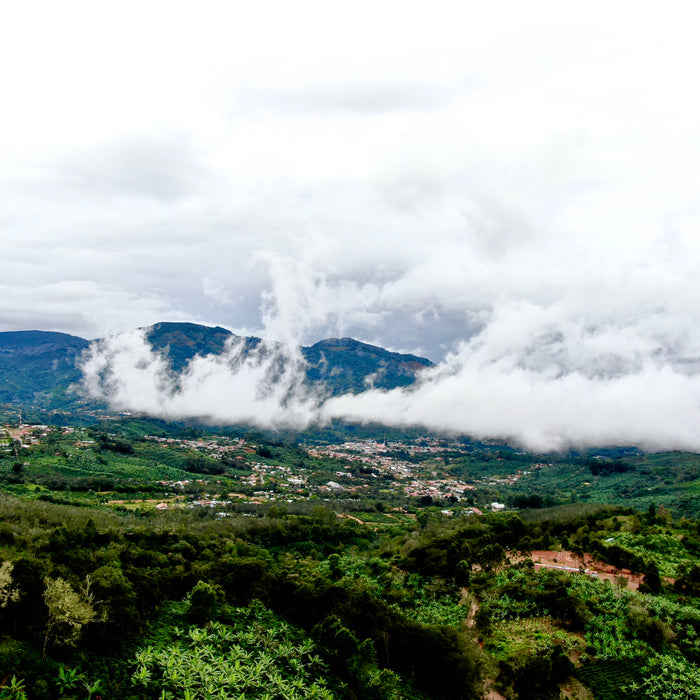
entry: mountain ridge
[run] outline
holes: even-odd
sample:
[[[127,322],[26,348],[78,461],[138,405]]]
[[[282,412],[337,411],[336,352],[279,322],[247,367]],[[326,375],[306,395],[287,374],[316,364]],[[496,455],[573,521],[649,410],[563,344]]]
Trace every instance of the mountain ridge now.
[[[52,331],[26,330],[0,332],[0,404],[30,407],[46,411],[76,409],[91,403],[73,389],[83,376],[78,365],[80,357],[93,342],[74,335]],[[417,355],[395,352],[351,338],[325,338],[312,345],[298,347],[306,363],[306,382],[312,385],[322,385],[329,394],[359,393],[370,387],[387,390],[412,384],[423,369],[433,366],[432,361]],[[180,373],[195,356],[221,355],[230,339],[239,338],[244,342],[243,353],[253,352],[263,341],[257,336],[239,336],[221,326],[208,326],[187,322],[161,322],[140,329],[153,350],[164,356],[173,372]]]

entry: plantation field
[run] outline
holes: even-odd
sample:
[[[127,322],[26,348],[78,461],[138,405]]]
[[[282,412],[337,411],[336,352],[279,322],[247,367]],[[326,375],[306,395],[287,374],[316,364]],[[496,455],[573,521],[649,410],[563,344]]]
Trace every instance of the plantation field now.
[[[684,698],[676,690],[700,687],[700,521],[649,499],[649,492],[673,499],[694,483],[698,460],[688,455],[642,455],[631,452],[596,457],[526,455],[504,448],[413,436],[413,442],[350,441],[336,445],[286,443],[249,432],[220,434],[138,420],[81,428],[22,428],[23,443],[5,441],[0,465],[0,695],[21,700],[23,692],[33,699],[119,697],[128,700],[241,697],[280,698],[480,698],[487,687],[507,698],[610,697]],[[597,569],[597,576],[581,575],[578,568]],[[629,508],[636,497],[643,509]],[[491,511],[495,500],[504,510]]]
[[[589,687],[595,689],[595,700],[619,700],[621,692],[625,693],[624,697],[630,700],[643,700],[648,696],[640,690],[634,690],[633,686],[639,686],[643,680],[642,670],[644,665],[644,658],[615,660],[601,660],[584,664],[577,672],[578,677]]]

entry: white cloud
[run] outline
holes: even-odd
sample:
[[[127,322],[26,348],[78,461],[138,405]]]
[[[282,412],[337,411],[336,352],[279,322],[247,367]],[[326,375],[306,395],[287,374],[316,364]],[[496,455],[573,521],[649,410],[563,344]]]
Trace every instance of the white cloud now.
[[[700,383],[696,375],[691,379],[668,368],[643,368],[637,373],[606,380],[597,380],[573,372],[562,377],[550,377],[520,368],[504,370],[496,365],[476,368],[470,363],[460,366],[456,374],[423,383],[416,391],[370,392],[353,397],[348,396],[330,400],[323,408],[323,415],[365,421],[391,422],[396,425],[419,425],[481,437],[506,439],[534,450],[550,450],[571,447],[631,444],[651,449],[700,449],[698,397],[700,393]]]
[[[0,323],[7,327],[20,330],[40,329],[67,332],[89,338],[96,327],[117,333],[123,328],[145,323],[150,324],[159,320],[184,320],[182,311],[173,311],[167,300],[154,295],[147,297],[130,293],[121,289],[84,280],[68,280],[60,282],[34,285],[0,285]]]
[[[649,449],[700,449],[700,354],[688,356],[676,327],[665,325],[663,318],[642,325],[613,318],[602,325],[593,325],[586,319],[564,318],[560,307],[543,308],[530,304],[517,303],[501,307],[482,331],[435,367],[424,372],[415,387],[390,391],[368,390],[361,394],[328,398],[312,393],[303,384],[303,360],[293,346],[266,345],[261,353],[245,356],[240,345],[232,345],[223,357],[195,358],[181,377],[171,377],[162,358],[151,351],[142,334],[123,334],[94,345],[84,368],[89,393],[109,399],[116,408],[128,408],[170,418],[192,417],[224,423],[247,422],[265,427],[302,427],[334,418],[404,425],[418,425],[437,430],[510,440],[533,450],[554,450],[574,446],[632,444]]]
[[[222,356],[196,356],[181,375],[173,375],[164,357],[153,351],[145,339],[145,331],[132,331],[104,339],[92,344],[82,363],[84,389],[89,395],[107,399],[115,408],[134,410],[170,419],[188,416],[215,422],[244,423],[266,427],[306,427],[314,414],[318,398],[300,384],[302,377],[300,355],[295,347],[262,345],[251,351],[245,349],[243,340],[232,338]]]

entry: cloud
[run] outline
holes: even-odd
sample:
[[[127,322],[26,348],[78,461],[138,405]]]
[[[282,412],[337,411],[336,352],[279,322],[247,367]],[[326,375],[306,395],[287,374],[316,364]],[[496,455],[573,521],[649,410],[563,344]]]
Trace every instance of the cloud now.
[[[57,163],[55,176],[64,187],[84,192],[91,191],[110,199],[122,198],[174,202],[182,198],[197,196],[199,188],[205,189],[209,174],[204,164],[199,161],[198,149],[189,141],[189,135],[166,134],[156,132],[151,134],[138,134],[107,145],[87,145],[78,150],[73,149],[66,156],[63,163]]]
[[[500,307],[484,328],[438,365],[424,372],[415,386],[387,391],[370,389],[360,394],[328,398],[311,392],[303,383],[303,360],[293,345],[264,345],[262,351],[246,357],[235,343],[222,357],[195,358],[181,377],[171,376],[163,359],[152,351],[141,334],[125,334],[95,343],[83,367],[86,388],[92,395],[108,399],[116,408],[127,408],[169,418],[191,417],[222,423],[246,422],[267,428],[292,427],[298,429],[335,418],[409,426],[423,426],[433,430],[508,440],[532,450],[545,451],[588,446],[632,444],[648,449],[700,449],[700,366],[695,343],[685,346],[674,325],[666,325],[663,318],[623,323],[616,317],[596,326],[588,320],[562,316],[562,308],[543,308],[527,303],[514,303]]]
[[[480,368],[478,372],[468,363],[451,376],[421,384],[415,391],[371,392],[357,396],[332,399],[323,407],[323,415],[351,420],[386,422],[396,425],[424,426],[440,431],[449,431],[485,438],[497,438],[510,441],[532,450],[545,451],[576,447],[630,444],[649,449],[685,449],[697,451],[700,446],[700,436],[697,429],[700,382],[670,370],[646,367],[637,373],[604,381],[591,379],[577,373],[554,379],[521,369],[505,372],[496,367]]]
[[[555,311],[518,304],[502,309],[484,330],[424,376],[415,388],[385,392],[376,391],[330,399],[322,406],[321,415],[364,421],[390,422],[400,425],[422,425],[435,429],[511,440],[530,449],[545,450],[594,445],[633,444],[649,449],[700,449],[700,376],[696,359],[685,355],[683,346],[673,337],[663,337],[658,333],[664,324],[649,324],[649,328],[613,322],[600,326],[557,320]]]
[[[448,88],[431,82],[418,83],[414,82],[398,83],[394,81],[352,81],[347,84],[337,85],[322,83],[315,85],[303,85],[296,89],[280,89],[274,86],[268,88],[254,87],[242,88],[236,96],[235,105],[258,115],[286,113],[298,115],[341,115],[345,113],[368,116],[410,110],[429,110],[439,108],[450,95]]]
[[[117,332],[123,327],[134,326],[148,318],[152,323],[161,320],[185,320],[181,311],[174,311],[167,300],[156,295],[146,296],[133,293],[105,284],[84,280],[67,280],[60,282],[43,284],[9,285],[0,285],[0,323],[7,327],[23,330],[39,329],[66,332],[90,338],[96,326]]]
[[[194,358],[180,375],[173,375],[164,357],[154,352],[145,339],[145,330],[120,334],[93,343],[82,361],[83,388],[90,396],[106,399],[114,407],[121,410],[129,409],[169,419],[188,417],[219,423],[244,423],[257,426],[303,428],[312,420],[318,400],[311,391],[302,386],[301,360],[297,348],[263,344],[254,350],[246,350],[241,339],[231,338],[223,355]]]

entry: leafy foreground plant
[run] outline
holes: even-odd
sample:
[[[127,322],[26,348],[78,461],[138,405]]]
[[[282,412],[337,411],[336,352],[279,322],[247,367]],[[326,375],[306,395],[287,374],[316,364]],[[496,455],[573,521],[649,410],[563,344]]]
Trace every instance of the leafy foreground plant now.
[[[642,670],[645,680],[640,684],[633,684],[624,688],[626,692],[642,691],[645,697],[654,700],[700,700],[700,669],[683,658],[678,656],[661,655],[652,659]]]
[[[27,700],[27,696],[25,692],[25,686],[22,680],[13,675],[5,686],[0,688],[0,700]]]
[[[186,630],[176,628],[172,629],[174,639],[140,649],[136,655],[137,666],[132,678],[140,698],[203,700],[240,698],[329,700],[335,697],[322,677],[327,669],[316,653],[315,645],[258,603],[254,602],[250,608],[232,609],[232,624],[212,622],[205,627],[193,626]]]

